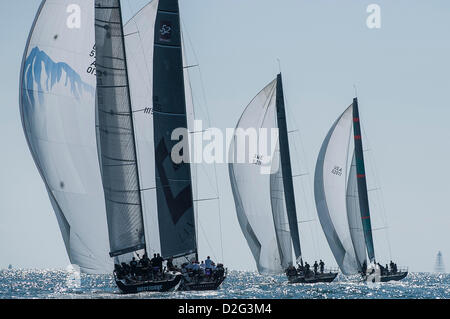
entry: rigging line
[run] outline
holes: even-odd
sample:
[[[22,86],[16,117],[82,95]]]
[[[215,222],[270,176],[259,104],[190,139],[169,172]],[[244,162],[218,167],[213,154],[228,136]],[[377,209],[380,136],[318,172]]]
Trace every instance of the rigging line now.
[[[212,198],[200,199],[194,200],[194,202],[201,202],[212,201],[217,200],[220,198],[218,197],[214,197],[216,198]]]
[[[137,32],[127,33],[129,34],[124,34],[124,37],[127,37],[132,35],[139,34],[139,32],[135,31]]]
[[[298,221],[298,224],[308,223],[312,222],[316,222],[318,220],[316,219],[309,219],[311,220]]]
[[[301,186],[303,194],[303,198],[305,199],[305,204],[306,214],[309,216],[312,212],[310,202],[311,198],[311,194],[309,193],[311,189],[311,183],[309,177],[306,181],[308,189],[308,192],[302,182]],[[316,254],[316,257],[318,257],[317,254],[321,255],[321,250],[318,239],[318,235],[317,224],[315,224],[309,228],[313,244],[314,250]],[[301,133],[299,129],[297,129],[300,141],[301,154],[300,155],[294,138],[294,144],[293,142],[294,149],[294,153],[296,153],[298,157],[304,160],[308,174],[309,176],[309,165],[305,158],[305,154],[306,154],[301,136]],[[295,119],[292,114],[287,96],[285,94],[285,99],[287,111],[289,115],[289,120],[293,122],[295,128],[299,127]]]
[[[183,67],[183,69],[188,69],[192,68],[199,67],[199,64],[194,64],[196,65],[188,65]]]
[[[180,20],[183,27],[183,30],[187,30],[186,31],[182,33],[183,39],[184,41],[184,34],[186,34],[186,37],[191,47],[192,52],[195,60],[198,65],[198,68],[200,80],[200,84],[202,91],[203,99],[205,103],[205,107],[207,118],[208,124],[211,125],[211,121],[209,111],[207,106],[208,102],[206,97],[206,93],[201,68],[197,54],[195,50],[187,28],[185,26],[184,21],[180,15]]]
[[[369,165],[374,177],[375,184],[378,185],[379,191],[377,194],[377,198],[381,206],[381,215],[382,221],[386,230],[386,239],[388,246],[389,251],[390,259],[392,259],[392,250],[390,238],[390,231],[386,208],[384,198],[383,190],[381,186],[381,182],[378,176],[378,172],[377,167],[375,161],[371,158],[373,157],[373,153],[371,150],[368,155],[368,158],[371,159],[370,164],[372,165]],[[372,149],[370,141],[365,130],[365,127],[361,125],[362,131],[364,135],[368,149]]]
[[[304,173],[291,176],[294,178],[296,178],[305,176],[309,176],[310,175],[309,171],[308,173]]]
[[[195,50],[188,31],[186,31],[186,37],[190,44],[193,54],[198,66],[198,70],[200,79],[200,84],[202,89],[203,99],[205,103],[206,114],[208,123],[208,126],[211,126],[210,114],[207,106],[208,102],[206,97],[206,93],[204,84],[203,77],[198,57]],[[218,204],[219,222],[220,238],[221,248],[222,262],[225,263],[223,249],[223,234],[222,227],[221,206],[221,202],[219,194],[219,189],[217,169],[217,166],[214,162],[214,170],[216,189],[216,193],[218,197]],[[184,21],[180,14],[180,20],[184,30],[188,30],[185,27]],[[184,40],[184,32],[182,35]],[[191,87],[191,93],[192,91],[192,85]]]
[[[216,255],[214,254],[214,250],[211,245],[208,239],[208,237],[204,229],[202,224],[199,219],[198,224],[200,225],[200,229],[201,229],[203,234],[205,238],[205,240],[210,250],[211,251],[214,258],[214,259],[218,260]]]

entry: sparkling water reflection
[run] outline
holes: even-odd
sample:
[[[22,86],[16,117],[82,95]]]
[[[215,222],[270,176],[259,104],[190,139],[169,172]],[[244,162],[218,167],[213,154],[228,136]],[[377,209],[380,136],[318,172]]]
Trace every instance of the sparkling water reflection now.
[[[400,282],[383,283],[375,286],[369,286],[363,282],[358,282],[358,278],[350,279],[340,275],[332,284],[292,285],[287,283],[285,276],[262,276],[258,274],[247,272],[232,271],[220,290],[208,292],[145,293],[134,295],[121,295],[115,285],[112,276],[106,275],[81,275],[81,289],[68,289],[67,284],[68,273],[64,271],[52,270],[1,270],[0,275],[0,299],[23,298],[87,298],[91,299],[114,298],[143,298],[147,299],[174,298],[187,299],[210,298],[237,298],[256,299],[260,298],[279,299],[297,299],[312,298],[316,299],[381,298],[428,298],[450,298],[450,274],[439,275],[424,273],[412,273],[404,280]]]

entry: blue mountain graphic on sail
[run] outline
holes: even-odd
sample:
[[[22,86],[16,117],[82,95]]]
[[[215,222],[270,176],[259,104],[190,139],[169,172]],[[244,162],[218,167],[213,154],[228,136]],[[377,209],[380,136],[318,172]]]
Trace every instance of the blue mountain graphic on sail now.
[[[60,83],[64,80],[63,85],[70,90],[71,93],[76,100],[80,100],[80,98],[85,92],[93,96],[95,93],[95,88],[87,83],[83,82],[79,74],[70,67],[67,63],[54,61],[43,51],[36,47],[34,47],[25,61],[23,82],[25,100],[29,101],[29,106],[35,106],[35,101],[34,92],[38,93],[40,104],[43,104],[44,94],[51,92],[55,85]],[[45,76],[46,73],[46,77],[43,82],[42,76]]]

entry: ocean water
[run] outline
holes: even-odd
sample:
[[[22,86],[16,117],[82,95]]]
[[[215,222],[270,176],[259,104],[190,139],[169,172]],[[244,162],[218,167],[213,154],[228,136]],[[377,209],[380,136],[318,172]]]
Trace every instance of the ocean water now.
[[[356,278],[350,279],[340,275],[333,283],[327,284],[296,285],[288,284],[285,276],[262,276],[257,273],[232,271],[222,286],[220,290],[208,292],[143,293],[134,295],[121,295],[115,285],[112,276],[106,275],[81,275],[81,287],[77,289],[68,288],[68,273],[64,271],[52,270],[1,270],[0,275],[0,299],[28,299],[32,298],[47,299],[75,299],[131,298],[154,299],[178,298],[183,299],[220,298],[235,298],[256,299],[260,298],[279,299],[326,299],[363,299],[370,298],[409,299],[435,299],[450,298],[450,274],[411,273],[402,281],[371,285],[361,282]]]

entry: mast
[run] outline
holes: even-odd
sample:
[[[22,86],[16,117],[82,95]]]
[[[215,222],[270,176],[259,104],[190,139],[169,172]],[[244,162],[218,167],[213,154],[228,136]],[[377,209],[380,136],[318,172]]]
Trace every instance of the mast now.
[[[279,131],[279,136],[280,152],[282,173],[286,207],[288,218],[290,231],[296,257],[297,261],[300,261],[303,266],[299,234],[297,216],[293,183],[288,134],[286,116],[284,96],[281,73],[277,75],[276,101],[277,119]]]
[[[171,257],[183,257],[192,256],[198,259],[192,185],[191,168],[189,163],[175,164],[171,157],[172,148],[180,141],[173,141],[171,135],[174,130],[180,128],[185,128],[187,132],[186,98],[185,94],[179,7],[177,0],[159,0],[155,29],[153,71],[153,102],[156,180],[158,215],[162,256],[166,258]],[[189,152],[187,148],[182,152]]]
[[[97,100],[99,127],[100,154],[102,169],[102,175],[106,206],[111,250],[110,256],[115,257],[146,248],[139,174],[137,160],[135,134],[128,76],[121,7],[119,0],[95,0],[96,52],[97,84]]]
[[[367,251],[370,262],[375,262],[375,257],[373,240],[369,206],[367,185],[362,139],[358,103],[357,97],[353,99],[353,123],[355,147],[355,153],[356,169],[359,200],[360,209],[363,228]]]

